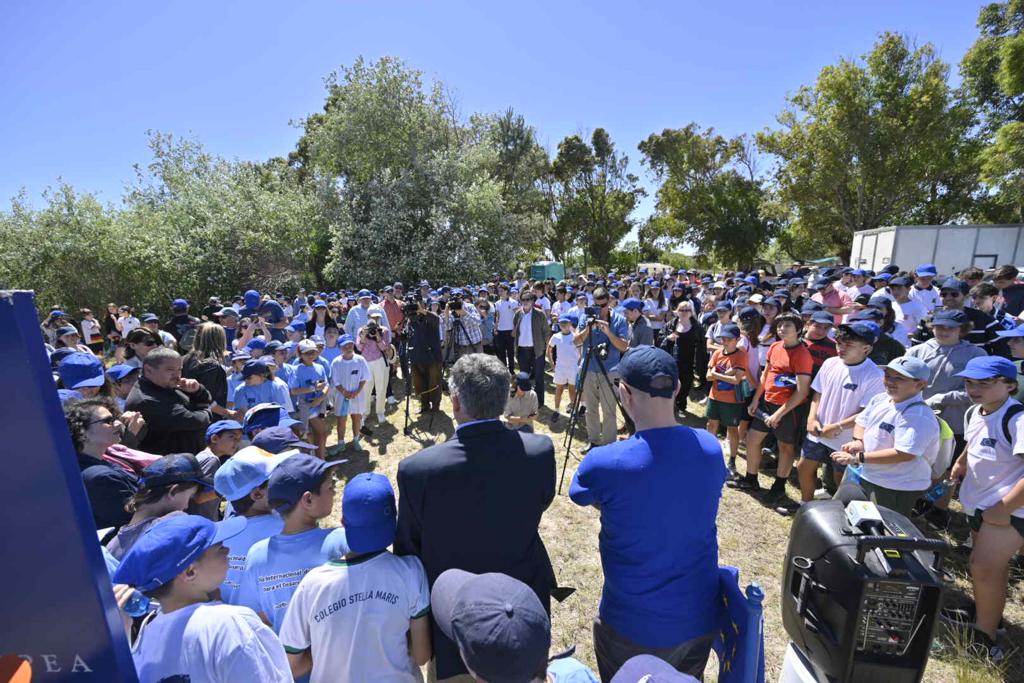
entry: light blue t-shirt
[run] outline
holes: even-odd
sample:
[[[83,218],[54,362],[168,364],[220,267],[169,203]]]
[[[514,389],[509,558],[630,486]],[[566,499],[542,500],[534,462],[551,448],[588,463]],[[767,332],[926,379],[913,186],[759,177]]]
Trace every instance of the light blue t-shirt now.
[[[341,348],[338,346],[331,347],[325,345],[318,358],[319,361],[324,361],[328,367],[328,371],[332,361],[336,358],[341,355]]]
[[[599,679],[590,668],[577,660],[570,657],[553,660],[548,667],[547,672],[552,678],[555,683],[599,683]]]
[[[319,363],[315,362],[309,365],[302,363],[294,367],[289,385],[291,389],[295,389],[315,387],[317,383],[323,382],[326,387],[329,383],[329,370]],[[316,392],[305,393],[294,397],[297,402],[311,403],[320,395]]]
[[[610,373],[614,373],[621,358],[621,353],[609,340],[607,336],[595,325],[591,328],[589,337],[584,341],[580,350],[581,356],[586,353],[590,345],[598,346],[606,343],[608,353],[607,358],[603,360],[603,368]],[[612,310],[609,316],[609,328],[619,339],[629,339],[629,324],[625,317]],[[588,372],[601,372],[601,363],[598,363],[596,358],[592,358],[587,368]],[[580,320],[578,327],[579,330],[585,329],[587,325],[585,318]]]
[[[279,634],[287,607],[301,579],[312,569],[328,561],[323,543],[333,529],[318,528],[296,534],[279,534],[255,543],[249,550],[235,603],[249,607],[258,613],[262,612],[270,620],[273,631]]]
[[[248,385],[244,384],[237,387],[234,394],[233,402],[236,409],[247,410],[261,403],[273,403],[284,407],[287,411],[291,412],[293,408],[287,385],[280,381],[269,380],[257,385]]]
[[[291,379],[295,366],[285,363],[280,366],[276,371],[275,376],[290,386]]]
[[[249,518],[243,532],[224,541],[223,545],[228,549],[228,570],[220,589],[222,602],[232,604],[238,604],[236,598],[249,550],[254,543],[279,534],[283,528],[283,520],[275,514],[265,514]]]
[[[244,380],[241,373],[236,372],[231,374],[227,377],[228,392],[227,393],[227,399],[229,403],[234,402],[234,396],[237,388],[243,384]]]

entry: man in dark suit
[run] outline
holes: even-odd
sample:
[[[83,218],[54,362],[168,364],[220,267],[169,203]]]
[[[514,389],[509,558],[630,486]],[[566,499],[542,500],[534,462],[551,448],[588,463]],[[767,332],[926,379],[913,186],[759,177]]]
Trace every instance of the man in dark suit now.
[[[401,462],[397,477],[399,489],[398,529],[394,548],[396,555],[415,555],[421,559],[431,585],[444,570],[456,568],[479,574],[495,572],[506,574],[529,585],[550,613],[550,590],[556,585],[550,560],[537,529],[542,515],[555,497],[554,447],[548,436],[511,431],[499,420],[510,392],[509,370],[496,357],[474,353],[460,358],[452,368],[449,384],[457,430],[449,441],[427,448]],[[437,680],[469,680],[457,647],[434,625],[433,636]]]
[[[524,290],[520,297],[521,306],[514,314],[513,338],[516,350],[516,357],[520,371],[527,373],[533,378],[539,405],[544,406],[544,374],[547,345],[551,333],[551,329],[543,310],[535,305],[536,297],[530,290]]]

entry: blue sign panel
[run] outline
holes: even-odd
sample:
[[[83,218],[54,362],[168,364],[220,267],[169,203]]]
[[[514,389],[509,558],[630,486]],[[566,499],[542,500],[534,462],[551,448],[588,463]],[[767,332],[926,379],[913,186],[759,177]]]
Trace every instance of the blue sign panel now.
[[[4,387],[0,394],[0,497],[3,513],[0,571],[0,654],[8,665],[13,654],[29,662],[33,682],[137,681],[126,638],[101,553],[92,516],[42,341],[32,292],[0,292],[0,356],[4,363]]]

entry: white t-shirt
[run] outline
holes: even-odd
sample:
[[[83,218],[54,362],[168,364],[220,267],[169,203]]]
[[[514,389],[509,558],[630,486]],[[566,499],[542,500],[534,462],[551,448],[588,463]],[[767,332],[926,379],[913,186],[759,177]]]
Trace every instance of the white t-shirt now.
[[[984,510],[1000,502],[1003,498],[1024,476],[1024,431],[1024,414],[1017,414],[1008,422],[1009,432],[1013,439],[1013,443],[1007,442],[1003,428],[1003,418],[1009,407],[1019,403],[1011,398],[997,411],[989,415],[982,415],[979,407],[972,408],[968,414],[974,417],[965,417],[964,433],[967,444],[967,471],[960,489],[960,499],[963,506],[971,514],[978,509]],[[1010,513],[1015,517],[1024,518],[1024,508],[1018,508]]]
[[[580,353],[578,348],[574,343],[574,334],[571,332],[565,335],[559,332],[551,336],[548,344],[556,350],[555,371],[557,373],[561,371],[568,372],[574,372],[578,365],[580,357]]]
[[[177,680],[210,683],[291,683],[292,677],[284,649],[272,630],[265,625],[251,609],[216,602],[191,605],[167,614],[158,613],[144,624],[132,648],[132,655],[140,683],[157,683],[168,680]]]
[[[546,316],[550,313],[551,307],[552,305],[550,301],[546,296],[542,296],[536,300],[536,304],[544,311]]]
[[[140,319],[132,315],[127,317],[122,317],[118,318],[117,323],[121,336],[126,337],[131,331],[141,326]]]
[[[572,303],[568,301],[557,301],[551,305],[551,316],[556,323],[559,317],[566,316],[573,307]]]
[[[913,460],[895,463],[874,463],[867,461],[863,466],[862,477],[873,484],[889,489],[903,491],[925,491],[931,486],[931,465],[937,457],[940,431],[937,419],[918,394],[896,405],[887,394],[881,393],[870,399],[865,408],[857,417],[856,423],[864,428],[864,451],[868,452],[893,448],[916,456]]]
[[[518,332],[518,346],[530,348],[533,346],[532,325],[532,310],[528,313],[530,314],[524,313],[520,321]]]
[[[916,300],[921,302],[929,313],[941,305],[941,297],[938,289],[934,284],[927,289],[920,289],[915,285],[911,287],[909,295],[912,300]]]
[[[360,381],[370,381],[372,377],[366,360],[361,355],[355,355],[347,361],[343,356],[339,356],[331,363],[331,387],[340,387],[347,391],[354,391],[358,388]]]
[[[512,331],[514,327],[514,321],[513,317],[516,310],[520,305],[511,299],[503,300],[499,300],[494,304],[496,319],[496,331]]]
[[[651,314],[662,314],[667,313],[668,309],[667,304],[659,305],[657,299],[645,299],[643,311],[644,315]],[[659,330],[663,328],[666,322],[648,319],[648,324],[651,329],[655,330]]]
[[[823,425],[837,423],[859,412],[873,396],[884,392],[883,372],[871,359],[865,359],[862,363],[853,366],[845,364],[840,357],[832,357],[825,361],[811,383],[811,388],[820,394],[817,415],[819,423]],[[835,437],[829,438],[808,433],[807,437],[812,441],[824,444],[836,450],[852,439],[853,430],[852,426]]]
[[[310,571],[301,581],[288,607],[280,633],[281,640],[288,652],[298,654],[310,648],[313,662],[310,683],[322,683],[338,681],[386,681],[390,683],[420,683],[419,669],[411,659],[407,638],[410,620],[426,616],[430,610],[430,593],[425,571],[419,559],[413,556],[397,557],[386,551],[346,560],[331,561]]]
[[[927,317],[929,311],[921,301],[910,299],[904,303],[896,302],[894,309],[895,319],[898,324],[903,326],[905,330],[908,334],[913,334],[921,320]]]

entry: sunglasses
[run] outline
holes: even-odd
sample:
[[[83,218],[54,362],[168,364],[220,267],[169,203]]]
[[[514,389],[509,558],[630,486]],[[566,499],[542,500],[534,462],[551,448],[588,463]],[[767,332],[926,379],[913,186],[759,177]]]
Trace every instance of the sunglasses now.
[[[107,417],[89,421],[87,424],[90,425],[101,423],[108,425],[113,425],[118,422],[118,418],[112,415]]]
[[[962,293],[958,291],[942,291],[939,296],[943,298],[951,297],[956,298],[962,296]]]

